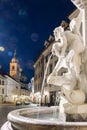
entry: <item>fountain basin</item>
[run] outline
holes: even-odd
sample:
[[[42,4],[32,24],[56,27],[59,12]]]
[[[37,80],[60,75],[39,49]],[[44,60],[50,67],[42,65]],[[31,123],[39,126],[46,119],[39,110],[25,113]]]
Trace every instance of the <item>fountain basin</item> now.
[[[1,130],[87,130],[87,122],[66,122],[55,120],[50,120],[49,117],[46,121],[46,119],[42,119],[42,121],[39,117],[35,118],[33,118],[31,117],[36,115],[37,113],[37,116],[39,111],[39,114],[43,114],[43,116],[46,114],[51,113],[53,116],[53,112],[55,108],[53,107],[43,107],[45,108],[40,108],[40,111],[39,108],[28,108],[24,109],[16,110],[13,111],[8,114],[8,122],[7,122],[2,126]]]

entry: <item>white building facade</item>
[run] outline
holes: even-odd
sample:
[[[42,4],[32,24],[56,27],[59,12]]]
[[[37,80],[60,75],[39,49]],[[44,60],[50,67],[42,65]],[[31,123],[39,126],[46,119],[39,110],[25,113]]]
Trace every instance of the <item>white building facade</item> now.
[[[5,76],[6,78],[6,102],[9,103],[14,103],[17,97],[19,97],[21,93],[21,88],[20,83],[15,80],[11,77],[7,75]]]

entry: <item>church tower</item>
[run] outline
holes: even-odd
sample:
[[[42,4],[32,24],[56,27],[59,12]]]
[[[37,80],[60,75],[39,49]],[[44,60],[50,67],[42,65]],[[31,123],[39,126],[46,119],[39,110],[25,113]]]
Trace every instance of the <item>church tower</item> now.
[[[10,64],[10,76],[14,78],[15,80],[19,81],[20,79],[21,74],[20,70],[20,66],[18,61],[16,57],[16,51],[15,49],[14,56],[11,61]]]

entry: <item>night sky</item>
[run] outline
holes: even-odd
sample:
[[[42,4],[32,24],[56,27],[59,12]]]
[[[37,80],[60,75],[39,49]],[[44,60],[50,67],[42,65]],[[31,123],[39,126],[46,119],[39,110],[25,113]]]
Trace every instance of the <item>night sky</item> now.
[[[62,20],[66,20],[67,22],[67,17],[75,8],[75,7],[71,2],[70,0],[0,0],[0,51],[0,63],[5,71],[9,73],[9,64],[13,56],[15,50],[16,48],[17,56],[17,57],[21,66],[29,80],[31,78],[32,78],[34,72],[33,65],[41,51],[44,47],[44,41],[48,39],[50,34],[52,34],[55,27],[59,26]],[[2,47],[6,50],[3,51],[1,47]]]

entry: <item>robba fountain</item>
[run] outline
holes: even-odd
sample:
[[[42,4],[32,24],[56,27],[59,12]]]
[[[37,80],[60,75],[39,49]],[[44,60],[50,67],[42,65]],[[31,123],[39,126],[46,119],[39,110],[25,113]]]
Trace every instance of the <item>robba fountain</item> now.
[[[52,55],[56,55],[58,57],[58,61],[55,67],[52,72],[48,77],[47,79],[47,83],[49,84],[61,86],[61,98],[59,107],[41,107],[39,110],[39,115],[37,119],[38,108],[29,108],[17,110],[13,111],[8,114],[8,121],[2,126],[1,130],[87,130],[87,0],[71,0],[75,6],[79,9],[79,13],[78,16],[72,19],[69,25],[69,30],[64,31],[64,29],[60,26],[54,29],[54,32],[55,42],[52,47]],[[83,35],[81,35],[80,30],[81,24],[83,24]],[[53,115],[54,110],[56,110],[54,114]],[[60,120],[61,118],[62,116],[62,120]]]

